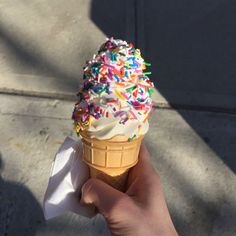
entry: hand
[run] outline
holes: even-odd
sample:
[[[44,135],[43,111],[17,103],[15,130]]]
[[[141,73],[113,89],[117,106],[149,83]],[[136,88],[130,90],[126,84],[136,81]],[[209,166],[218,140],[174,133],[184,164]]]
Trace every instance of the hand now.
[[[82,192],[81,203],[95,205],[100,213],[105,217],[112,235],[133,235],[137,236],[141,235],[150,236],[154,235],[157,236],[176,236],[178,235],[171,220],[161,187],[160,179],[151,165],[149,158],[149,154],[144,144],[142,144],[140,150],[138,164],[130,170],[127,185],[128,187],[126,193],[121,192],[101,181],[96,179],[89,179],[82,188]]]

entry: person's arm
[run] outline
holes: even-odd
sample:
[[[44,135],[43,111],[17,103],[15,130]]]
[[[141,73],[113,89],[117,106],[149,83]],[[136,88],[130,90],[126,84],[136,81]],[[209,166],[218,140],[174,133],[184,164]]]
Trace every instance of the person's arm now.
[[[82,188],[82,193],[81,202],[84,204],[91,204],[95,205],[100,213],[105,217],[112,235],[133,235],[137,236],[141,235],[147,236],[151,235],[160,236],[176,236],[178,235],[172,222],[164,197],[161,187],[160,179],[151,165],[149,158],[149,154],[144,144],[142,144],[140,150],[138,164],[130,170],[128,181],[128,187],[126,193],[123,193],[113,188],[100,180],[94,179],[89,179]]]

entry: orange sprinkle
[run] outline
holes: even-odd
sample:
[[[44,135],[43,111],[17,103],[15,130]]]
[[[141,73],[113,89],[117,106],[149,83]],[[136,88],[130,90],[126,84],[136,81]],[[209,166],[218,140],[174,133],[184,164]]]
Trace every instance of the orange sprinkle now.
[[[124,60],[120,59],[120,62],[124,65],[125,64]]]
[[[125,73],[124,68],[123,66],[121,69],[121,73],[122,77],[123,77]]]
[[[138,76],[134,74],[133,75],[132,73],[131,78],[136,78]]]
[[[144,120],[143,119],[143,123],[145,123],[147,119],[148,119],[150,115],[148,114]]]
[[[102,74],[106,69],[105,67],[102,67],[99,72]]]
[[[115,84],[121,86],[125,86],[125,84],[124,83],[116,82],[115,83]]]
[[[133,83],[133,80],[128,80],[127,82]]]

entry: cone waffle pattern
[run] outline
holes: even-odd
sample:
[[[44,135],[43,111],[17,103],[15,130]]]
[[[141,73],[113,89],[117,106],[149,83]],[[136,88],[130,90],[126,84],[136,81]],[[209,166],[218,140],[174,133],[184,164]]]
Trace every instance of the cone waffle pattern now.
[[[123,190],[126,181],[128,170],[137,163],[140,146],[143,136],[139,138],[132,141],[121,141],[118,139],[102,140],[92,139],[86,136],[87,135],[82,135],[83,149],[83,159],[90,167],[90,175],[92,178],[96,178],[100,179],[118,189]]]

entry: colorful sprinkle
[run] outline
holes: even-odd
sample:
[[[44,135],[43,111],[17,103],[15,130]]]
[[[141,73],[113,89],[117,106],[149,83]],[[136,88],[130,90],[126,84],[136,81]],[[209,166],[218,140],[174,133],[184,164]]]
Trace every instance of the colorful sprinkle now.
[[[115,89],[116,94],[123,100],[125,100],[125,98],[121,93],[119,90]]]
[[[84,68],[83,81],[84,81],[83,85],[78,94],[78,102],[76,103],[72,118],[75,122],[75,129],[77,133],[92,126],[94,121],[104,117],[107,118],[112,117],[116,119],[119,124],[123,125],[127,125],[127,122],[140,121],[142,124],[146,122],[152,107],[152,102],[151,97],[154,91],[153,84],[150,80],[147,75],[151,75],[150,71],[144,72],[147,66],[151,66],[151,63],[145,62],[141,56],[140,50],[134,48],[133,44],[111,38],[109,38],[99,49],[98,54],[94,55],[93,59],[87,62]],[[136,129],[130,137],[130,142],[141,134],[143,125],[139,124]]]
[[[144,72],[145,75],[149,75],[153,73],[151,72]]]

